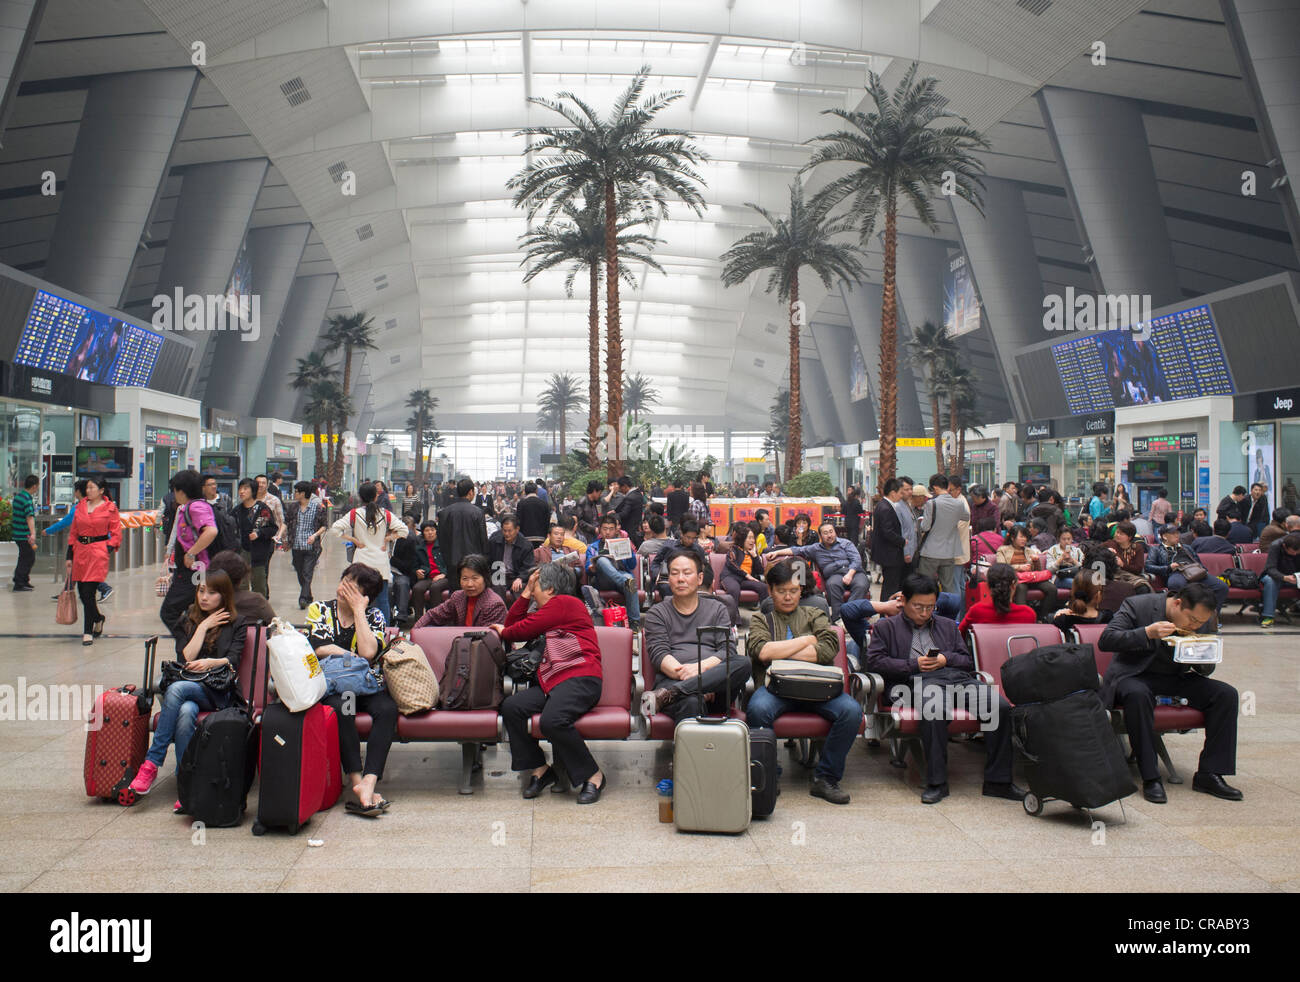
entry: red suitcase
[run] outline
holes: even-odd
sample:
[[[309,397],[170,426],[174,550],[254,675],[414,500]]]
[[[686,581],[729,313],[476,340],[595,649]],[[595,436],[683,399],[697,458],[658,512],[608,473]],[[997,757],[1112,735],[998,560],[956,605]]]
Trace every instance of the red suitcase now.
[[[332,807],[341,793],[342,778],[338,739],[338,720],[333,708],[319,703],[301,712],[292,712],[281,702],[267,705],[261,720],[260,769],[258,811],[252,830],[254,835],[262,835],[268,827],[285,827],[293,835],[317,812]]]
[[[130,684],[106,691],[98,697],[90,715],[83,769],[86,791],[89,796],[109,800],[116,800],[123,805],[133,804],[136,796],[129,787],[145,757],[149,738],[149,726],[153,703],[151,684],[158,640],[157,635],[147,640],[143,689]]]

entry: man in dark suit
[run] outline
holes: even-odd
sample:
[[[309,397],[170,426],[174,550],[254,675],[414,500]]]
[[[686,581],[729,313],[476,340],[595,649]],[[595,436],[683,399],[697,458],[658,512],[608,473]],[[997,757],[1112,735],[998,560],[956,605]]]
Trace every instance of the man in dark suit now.
[[[1235,554],[1235,547],[1227,537],[1231,530],[1231,524],[1228,519],[1220,518],[1215,521],[1212,531],[1204,522],[1192,526],[1196,536],[1191,543],[1198,555],[1207,553],[1216,554]]]
[[[873,511],[870,552],[873,563],[882,568],[883,578],[880,599],[887,600],[900,590],[905,565],[903,549],[905,542],[900,521],[894,506],[902,497],[902,483],[896,478],[890,478],[882,487],[883,497]]]
[[[666,487],[666,511],[665,516],[670,530],[675,530],[689,509],[690,497],[685,489],[676,487],[674,483],[670,481]]]
[[[643,494],[634,487],[630,478],[625,475],[618,478],[618,488],[622,496],[613,509],[618,518],[622,528],[638,547],[644,539],[639,529],[645,504]]]
[[[1192,788],[1228,800],[1242,800],[1242,792],[1226,784],[1222,776],[1235,773],[1238,697],[1235,687],[1206,677],[1214,670],[1214,665],[1185,665],[1173,662],[1173,648],[1162,640],[1178,633],[1188,634],[1214,630],[1215,596],[1203,583],[1189,583],[1175,596],[1164,592],[1133,596],[1124,601],[1102,634],[1097,647],[1116,653],[1103,679],[1100,695],[1104,705],[1122,707],[1129,737],[1144,782],[1143,797],[1154,803],[1165,803],[1168,797],[1159,778],[1154,721],[1156,696],[1184,697],[1191,708],[1199,710],[1205,715],[1206,738]]]
[[[524,484],[524,494],[519,503],[516,510],[518,516],[519,530],[525,538],[536,538],[543,539],[547,536],[551,522],[551,506],[539,497],[537,485],[530,481]]]
[[[438,519],[439,539],[448,565],[447,572],[450,577],[457,577],[457,565],[463,556],[471,554],[487,555],[488,541],[484,511],[473,503],[475,488],[473,481],[464,477],[456,485],[457,500],[439,512]]]
[[[1248,513],[1246,502],[1247,489],[1239,484],[1227,495],[1221,500],[1216,509],[1217,517],[1231,521],[1245,521]]]

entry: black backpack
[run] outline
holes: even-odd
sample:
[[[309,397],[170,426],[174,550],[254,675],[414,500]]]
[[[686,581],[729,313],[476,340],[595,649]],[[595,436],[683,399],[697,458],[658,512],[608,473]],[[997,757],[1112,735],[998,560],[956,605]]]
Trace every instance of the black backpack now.
[[[247,710],[240,705],[210,713],[200,721],[182,758],[177,775],[178,796],[183,812],[211,827],[239,826],[246,807],[258,757],[254,726]]]
[[[1220,579],[1226,581],[1230,588],[1245,590],[1256,590],[1260,588],[1260,582],[1258,574],[1253,570],[1234,568],[1229,567],[1221,574]]]
[[[210,504],[218,532],[215,542],[216,548],[213,552],[230,550],[238,552],[241,548],[241,540],[235,518],[218,504]]]

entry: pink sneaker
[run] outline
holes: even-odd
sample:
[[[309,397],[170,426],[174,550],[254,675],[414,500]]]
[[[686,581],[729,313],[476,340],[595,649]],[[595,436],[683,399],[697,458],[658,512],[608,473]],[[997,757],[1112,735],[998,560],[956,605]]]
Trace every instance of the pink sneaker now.
[[[158,768],[152,761],[145,760],[141,765],[129,788],[138,795],[147,795],[157,776]]]

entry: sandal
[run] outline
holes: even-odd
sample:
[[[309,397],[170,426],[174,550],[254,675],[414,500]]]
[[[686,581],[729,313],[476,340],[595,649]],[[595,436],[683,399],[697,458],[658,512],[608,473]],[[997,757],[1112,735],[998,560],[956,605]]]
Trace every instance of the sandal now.
[[[382,811],[387,811],[391,804],[391,801],[382,798],[373,804]]]
[[[358,815],[369,818],[373,818],[378,817],[382,811],[381,805],[373,804],[368,808],[359,802],[353,801],[348,801],[345,805],[345,811],[349,813]]]

